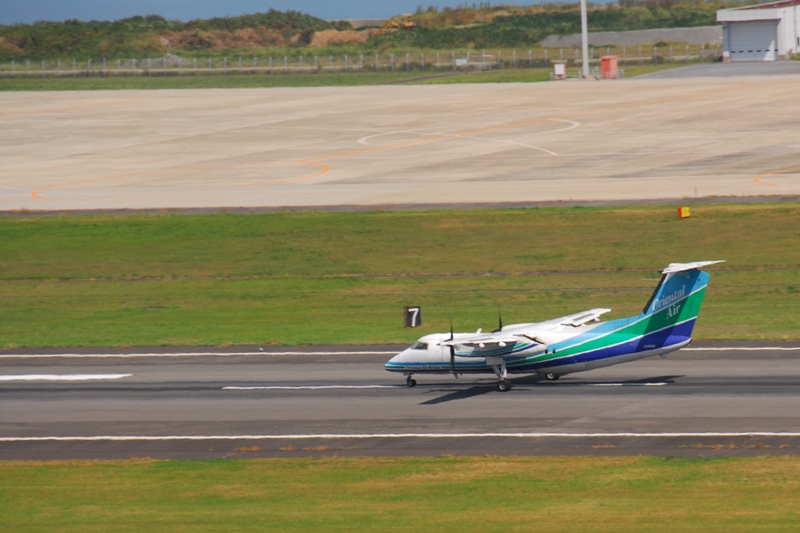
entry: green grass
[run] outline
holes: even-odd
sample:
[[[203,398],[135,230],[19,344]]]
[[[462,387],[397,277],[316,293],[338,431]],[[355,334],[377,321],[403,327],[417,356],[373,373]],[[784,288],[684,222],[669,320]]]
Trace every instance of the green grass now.
[[[546,457],[299,459],[175,461],[59,462],[0,462],[0,530],[17,532],[226,531],[474,531],[566,531],[631,532],[687,531],[708,532],[797,531],[800,526],[800,458],[773,456],[731,459],[685,459],[637,457]]]
[[[460,331],[494,326],[499,307],[507,323],[543,320],[596,307],[613,307],[611,318],[639,313],[658,280],[657,270],[672,262],[726,258],[729,262],[712,268],[710,286],[695,334],[696,339],[800,339],[800,237],[797,232],[799,203],[697,204],[690,219],[677,220],[674,206],[359,212],[288,212],[257,214],[0,217],[0,346],[291,344],[362,343],[404,343],[429,332],[446,329],[450,317]],[[402,306],[423,305],[423,328],[409,330],[402,328]]]
[[[0,78],[0,91],[59,91],[82,90],[115,90],[132,89],[143,90],[176,89],[238,88],[343,86],[353,86],[394,83],[399,81],[443,75],[407,82],[413,84],[490,83],[513,82],[535,82],[548,81],[552,69],[505,69],[452,75],[445,71],[377,73],[372,72],[356,73],[244,75],[214,76],[158,76],[154,70],[154,76],[126,77],[41,78],[33,77]],[[632,66],[624,68],[628,77],[636,75],[686,65],[680,64]]]

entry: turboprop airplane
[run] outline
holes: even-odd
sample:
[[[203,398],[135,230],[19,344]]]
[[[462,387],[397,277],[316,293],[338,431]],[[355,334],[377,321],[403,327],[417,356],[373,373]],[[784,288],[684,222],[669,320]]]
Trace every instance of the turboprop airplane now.
[[[708,284],[709,274],[699,269],[722,261],[705,261],[689,263],[673,263],[661,271],[661,279],[641,314],[600,323],[598,318],[612,309],[599,308],[539,323],[525,323],[503,326],[501,320],[498,328],[490,333],[452,333],[427,334],[386,363],[385,370],[405,374],[408,387],[416,386],[415,374],[434,374],[451,373],[457,378],[463,374],[494,373],[498,378],[497,389],[504,393],[512,388],[507,374],[544,374],[547,379],[553,381],[564,375],[613,365],[656,355],[665,356],[688,345]]]

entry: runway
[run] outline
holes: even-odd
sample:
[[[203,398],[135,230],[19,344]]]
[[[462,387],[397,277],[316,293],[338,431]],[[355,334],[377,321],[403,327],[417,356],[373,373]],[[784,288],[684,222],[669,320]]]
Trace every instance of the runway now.
[[[481,454],[504,455],[580,454],[739,455],[800,452],[800,343],[695,343],[689,351],[565,377],[553,384],[534,377],[514,377],[514,388],[506,394],[495,391],[491,377],[418,376],[418,387],[406,388],[402,375],[386,373],[382,365],[394,352],[393,347],[270,348],[187,349],[91,350],[69,354],[4,351],[0,355],[0,459],[101,459],[139,457],[170,458]]]

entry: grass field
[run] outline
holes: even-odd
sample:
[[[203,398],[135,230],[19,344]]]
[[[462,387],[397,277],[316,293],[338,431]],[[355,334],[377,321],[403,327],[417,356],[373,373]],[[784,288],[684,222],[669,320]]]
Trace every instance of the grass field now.
[[[633,457],[541,457],[301,459],[180,461],[58,462],[52,463],[0,462],[0,530],[17,532],[226,531],[527,531],[596,531],[600,532],[683,531],[713,532],[796,531],[800,528],[800,458],[773,456],[731,459],[688,459]]]
[[[613,307],[612,318],[639,313],[658,280],[657,269],[678,261],[725,259],[729,262],[713,267],[710,286],[695,333],[697,339],[800,339],[800,203],[698,204],[691,219],[677,220],[674,206],[575,207],[566,208],[356,212],[287,212],[256,214],[0,217],[0,346],[27,346],[405,343],[429,332],[447,329],[449,318],[462,331],[493,326],[500,307],[506,323],[543,320],[596,307]],[[422,305],[424,327],[412,330],[402,328],[402,306]]]
[[[167,89],[244,88],[277,87],[350,86],[405,82],[415,84],[529,82],[548,81],[552,69],[505,69],[452,75],[442,72],[439,78],[436,72],[425,73],[419,72],[370,73],[295,74],[208,76],[165,76],[120,77],[38,78],[34,77],[0,78],[0,91],[25,91],[108,90],[136,89],[140,90]],[[666,64],[624,67],[627,77],[685,65],[679,64]]]

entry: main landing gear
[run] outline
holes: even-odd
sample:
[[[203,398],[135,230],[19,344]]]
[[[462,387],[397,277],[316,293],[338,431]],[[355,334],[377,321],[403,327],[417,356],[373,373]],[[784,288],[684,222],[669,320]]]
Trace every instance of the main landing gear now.
[[[406,385],[409,387],[413,387],[417,384],[416,380],[412,378],[412,374],[406,374]]]
[[[500,392],[506,392],[512,388],[511,381],[507,377],[507,372],[505,360],[501,357],[493,358],[487,357],[486,360],[491,366],[498,378],[497,389]]]
[[[557,374],[553,373],[547,373],[546,376],[545,376],[548,381],[555,381],[559,379],[561,377]]]

